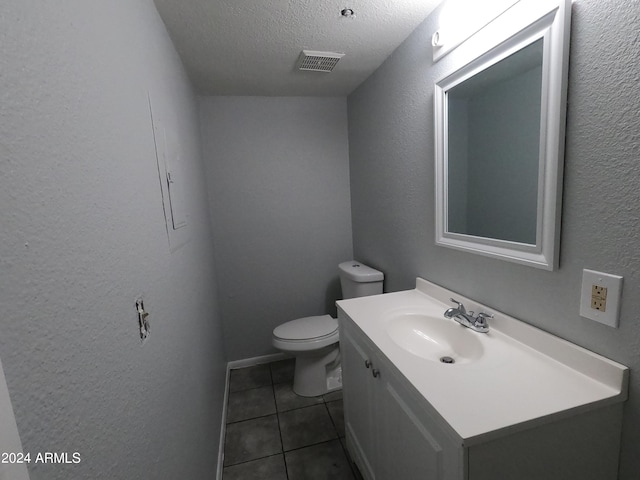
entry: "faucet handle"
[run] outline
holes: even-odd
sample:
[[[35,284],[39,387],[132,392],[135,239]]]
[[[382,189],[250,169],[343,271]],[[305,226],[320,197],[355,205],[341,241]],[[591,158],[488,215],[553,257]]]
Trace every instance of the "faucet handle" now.
[[[475,324],[480,326],[484,326],[488,325],[486,320],[494,317],[494,315],[492,314],[487,313],[483,312],[479,312],[476,318]]]
[[[456,304],[459,311],[463,313],[466,313],[466,310],[463,304],[453,298],[450,298],[450,301]]]

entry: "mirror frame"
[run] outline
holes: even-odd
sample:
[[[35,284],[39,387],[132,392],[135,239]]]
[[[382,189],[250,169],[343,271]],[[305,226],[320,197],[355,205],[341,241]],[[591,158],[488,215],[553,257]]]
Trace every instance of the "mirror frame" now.
[[[553,271],[558,265],[565,130],[571,0],[520,0],[519,2],[460,45],[451,55],[455,57],[455,63],[462,66],[435,83],[434,103],[435,121],[435,194],[436,244],[447,247]],[[536,239],[535,245],[449,232],[448,227],[448,128],[447,91],[541,38],[543,39],[542,82],[539,161]]]

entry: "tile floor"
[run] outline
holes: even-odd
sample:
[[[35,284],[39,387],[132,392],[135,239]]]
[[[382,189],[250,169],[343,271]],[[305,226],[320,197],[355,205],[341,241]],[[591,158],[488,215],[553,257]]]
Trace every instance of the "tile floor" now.
[[[297,396],[292,390],[294,360],[290,359],[257,366],[231,370],[227,411],[223,480],[352,480],[361,478],[349,459],[345,448],[342,400],[342,391],[337,391],[318,397],[308,398]]]

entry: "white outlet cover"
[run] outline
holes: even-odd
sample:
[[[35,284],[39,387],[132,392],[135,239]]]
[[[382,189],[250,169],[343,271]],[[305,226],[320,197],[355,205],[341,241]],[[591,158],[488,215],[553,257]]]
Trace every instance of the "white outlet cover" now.
[[[619,323],[619,315],[622,291],[623,277],[616,275],[608,274],[587,269],[583,269],[580,308],[580,316],[599,322],[612,327],[617,328]],[[592,285],[597,285],[607,288],[606,309],[604,312],[591,308]]]

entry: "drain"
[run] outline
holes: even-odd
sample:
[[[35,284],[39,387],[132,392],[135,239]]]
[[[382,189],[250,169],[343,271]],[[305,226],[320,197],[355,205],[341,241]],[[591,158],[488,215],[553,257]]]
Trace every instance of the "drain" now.
[[[451,364],[455,363],[455,361],[452,357],[446,356],[444,356],[440,358],[440,360],[441,362],[447,364]]]

